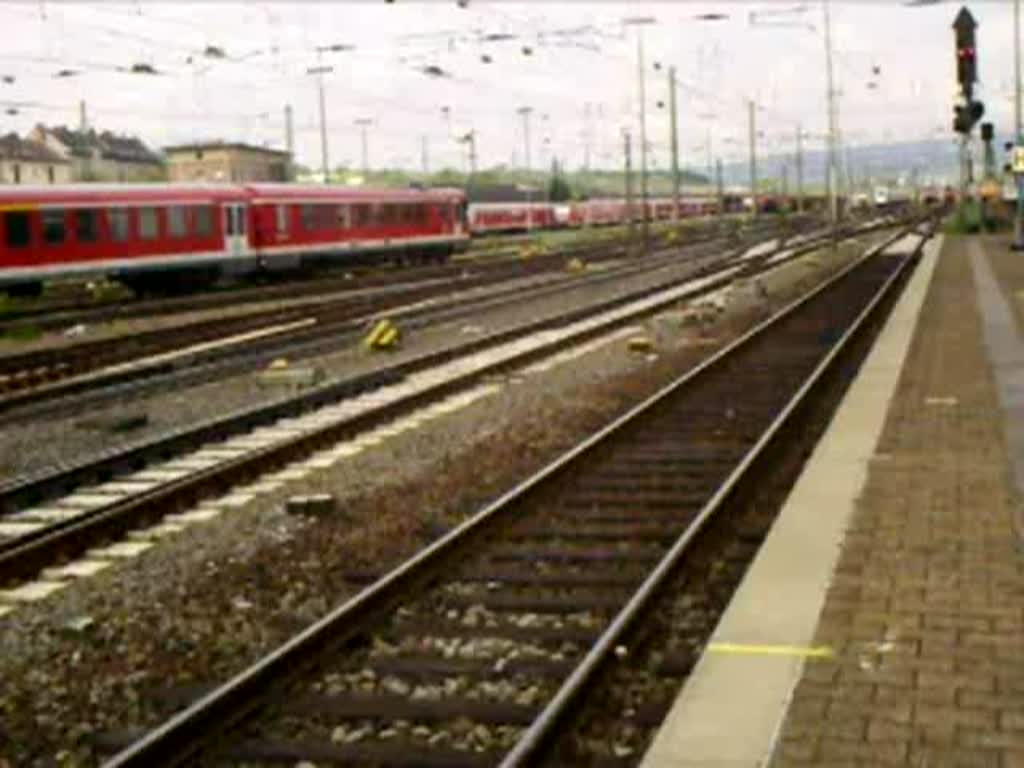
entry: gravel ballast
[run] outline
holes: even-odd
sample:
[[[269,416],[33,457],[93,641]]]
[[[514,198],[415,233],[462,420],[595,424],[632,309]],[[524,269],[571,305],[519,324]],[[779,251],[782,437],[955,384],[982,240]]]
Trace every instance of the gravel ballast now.
[[[866,238],[857,246],[785,266],[753,288],[741,288],[703,329],[679,326],[678,316],[646,323],[644,333],[654,341],[653,354],[630,352],[624,337],[541,373],[511,375],[494,381],[498,391],[446,416],[390,438],[360,454],[163,541],[145,554],[76,583],[40,603],[23,606],[0,618],[0,760],[15,765],[94,765],[90,738],[96,733],[153,722],[153,689],[224,680],[357,591],[367,576],[382,573],[474,512],[478,508],[753,323],[868,246]],[[335,494],[341,514],[313,520],[284,514],[285,497],[316,492]]]
[[[94,455],[98,446],[107,449],[155,436],[279,398],[291,391],[286,387],[265,384],[255,371],[191,387],[183,387],[136,397],[126,396],[109,405],[90,406],[86,413],[13,423],[0,427],[0,478],[10,479],[23,474],[33,474]],[[527,296],[465,318],[404,331],[401,349],[387,354],[368,352],[361,344],[341,341],[336,353],[294,360],[294,366],[318,369],[324,380],[357,375],[498,331],[613,298],[687,274],[693,268],[684,262],[642,274],[592,285],[582,285],[547,295]],[[139,427],[121,432],[109,427],[131,421]]]

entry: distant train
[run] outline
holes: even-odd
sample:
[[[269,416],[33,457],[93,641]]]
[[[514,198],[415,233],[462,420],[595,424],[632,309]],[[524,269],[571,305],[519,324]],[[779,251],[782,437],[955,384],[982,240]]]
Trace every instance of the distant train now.
[[[629,220],[631,210],[633,220],[642,220],[644,208],[640,201],[634,202],[631,209],[624,199],[598,198],[589,200],[564,203],[525,202],[475,203],[469,205],[468,224],[473,235],[519,232],[535,229],[571,228],[592,225],[622,224]],[[707,215],[717,211],[717,201],[710,197],[685,197],[680,200],[680,218]],[[673,217],[674,205],[672,198],[654,198],[647,201],[648,220],[668,220]]]

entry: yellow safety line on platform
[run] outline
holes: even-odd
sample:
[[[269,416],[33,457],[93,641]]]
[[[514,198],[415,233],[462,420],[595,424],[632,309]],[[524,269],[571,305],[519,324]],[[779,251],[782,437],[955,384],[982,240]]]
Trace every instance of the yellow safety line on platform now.
[[[803,646],[725,643],[711,643],[706,647],[709,652],[743,655],[774,655],[797,656],[813,658],[832,658],[833,650],[827,646]]]

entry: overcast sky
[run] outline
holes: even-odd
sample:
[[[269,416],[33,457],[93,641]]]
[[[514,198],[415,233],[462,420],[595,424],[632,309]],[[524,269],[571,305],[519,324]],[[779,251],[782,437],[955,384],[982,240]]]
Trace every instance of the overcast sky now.
[[[826,127],[823,19],[821,2],[524,3],[445,0],[287,3],[38,2],[0,3],[5,41],[0,56],[0,103],[5,130],[28,131],[36,122],[78,124],[78,100],[85,99],[90,123],[99,129],[136,134],[152,146],[216,138],[279,146],[284,145],[284,105],[293,105],[297,161],[320,166],[317,82],[306,70],[317,65],[317,46],[346,45],[354,49],[324,54],[328,136],[331,165],[360,163],[359,119],[369,119],[370,166],[420,167],[424,136],[431,168],[465,165],[465,149],[450,137],[475,129],[480,166],[524,163],[521,106],[530,106],[531,166],[549,166],[553,154],[573,169],[583,164],[588,145],[592,166],[618,167],[621,162],[621,129],[638,126],[636,26],[623,27],[623,18],[650,17],[655,23],[644,26],[649,142],[655,167],[668,166],[667,86],[667,67],[677,67],[681,154],[686,167],[705,168],[709,135],[712,155],[729,161],[746,156],[747,99],[755,99],[763,152],[791,151],[798,122],[813,136],[805,144],[819,147]],[[908,7],[900,3],[832,0],[833,29],[843,137],[852,144],[950,137],[954,75],[952,22],[960,3]],[[1012,2],[970,2],[978,23],[980,90],[991,118],[1007,133],[1012,119]],[[157,69],[158,76],[120,72],[140,63]],[[202,55],[208,45],[224,51],[227,60]],[[710,12],[729,16],[718,21],[696,18]],[[426,74],[426,67],[440,68],[442,76]]]

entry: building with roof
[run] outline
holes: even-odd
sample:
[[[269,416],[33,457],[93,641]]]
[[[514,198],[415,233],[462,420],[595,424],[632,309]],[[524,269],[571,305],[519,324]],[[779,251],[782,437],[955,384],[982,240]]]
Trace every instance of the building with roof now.
[[[78,181],[100,181],[139,182],[163,180],[166,176],[162,158],[136,137],[116,135],[108,131],[98,132],[93,129],[72,129],[65,126],[44,126],[39,124],[27,135],[30,140],[43,145],[67,159],[71,163],[73,180]]]
[[[191,182],[198,181],[225,182],[288,182],[291,157],[288,152],[235,142],[213,141],[164,147],[169,181]]]
[[[0,183],[9,184],[60,184],[69,183],[72,178],[72,168],[69,160],[42,144],[24,139],[13,132],[0,137]]]

